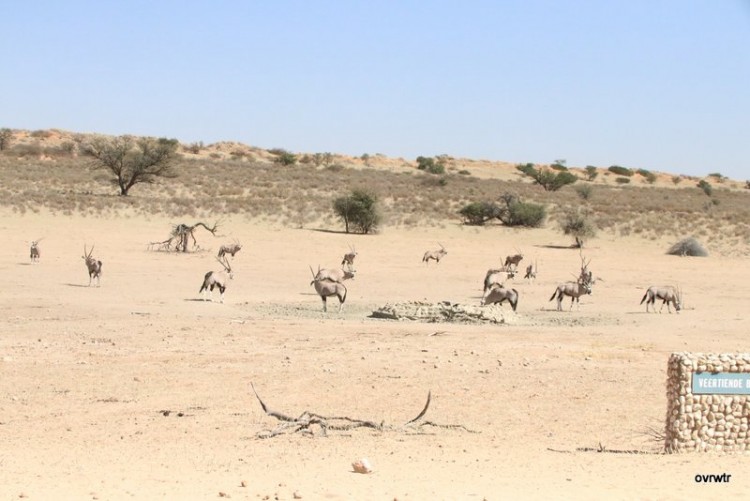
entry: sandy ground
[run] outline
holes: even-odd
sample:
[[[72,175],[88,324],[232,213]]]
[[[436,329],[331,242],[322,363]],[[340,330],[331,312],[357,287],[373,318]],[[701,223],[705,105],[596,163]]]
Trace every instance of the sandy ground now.
[[[662,455],[587,452],[578,448],[651,451],[658,449],[645,430],[664,427],[666,362],[673,351],[722,352],[748,351],[746,312],[750,268],[744,259],[671,257],[663,254],[670,242],[598,237],[585,252],[596,275],[603,278],[574,311],[557,312],[549,298],[558,283],[570,279],[581,265],[577,251],[564,248],[570,242],[554,229],[529,231],[494,228],[386,229],[376,236],[355,236],[309,228],[284,230],[238,219],[225,220],[222,239],[196,233],[204,251],[185,255],[146,251],[146,242],[165,239],[173,221],[159,217],[104,219],[42,215],[17,216],[6,210],[0,220],[0,268],[4,281],[0,296],[0,499],[422,499],[683,499],[694,494],[707,499],[745,495],[750,487],[748,456],[708,454]],[[400,322],[368,318],[372,310],[388,302],[414,300],[478,303],[485,271],[517,248],[539,265],[539,279],[533,284],[515,281],[522,300],[506,326]],[[251,382],[270,408],[295,416],[306,411],[384,422],[387,430],[358,429],[321,435],[286,434],[264,439],[257,437],[280,423],[263,412],[250,387]],[[311,286],[308,266],[336,266],[351,242],[360,251],[343,313],[333,305],[325,315]],[[220,242],[240,239],[246,246],[233,261],[236,274],[223,303],[202,301],[198,291],[205,272],[219,267],[213,257]],[[680,284],[687,308],[679,314],[647,314],[639,302],[648,284]],[[90,287],[82,257],[84,241],[104,263],[101,287]],[[424,420],[457,427],[402,428],[423,408],[429,390],[433,398]],[[440,265],[421,265],[421,255],[440,241],[449,251]],[[696,474],[731,473],[729,484],[696,484]],[[41,237],[41,263],[28,264],[28,241]],[[351,462],[366,456],[375,470],[369,475],[352,473]]]

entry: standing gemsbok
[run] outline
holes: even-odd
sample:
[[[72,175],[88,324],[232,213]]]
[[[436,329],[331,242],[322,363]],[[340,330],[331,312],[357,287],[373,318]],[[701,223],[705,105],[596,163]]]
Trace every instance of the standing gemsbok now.
[[[646,311],[649,312],[649,304],[653,305],[654,312],[656,312],[655,303],[656,299],[660,299],[663,301],[659,311],[660,314],[665,304],[668,306],[668,311],[671,315],[670,303],[674,305],[676,312],[681,311],[681,293],[679,289],[671,286],[650,286],[644,295],[640,303],[641,305],[646,300]]]
[[[242,249],[242,244],[237,241],[232,242],[234,243],[221,245],[217,255],[220,258],[224,257],[226,254],[230,254],[233,259],[236,253]]]
[[[485,276],[483,290],[485,294],[492,287],[496,285],[503,286],[507,279],[513,279],[516,273],[515,269],[504,267],[497,269],[490,269],[487,271]]]
[[[38,245],[41,239],[30,242],[30,261],[33,265],[33,263],[38,263],[40,258],[40,250]]]
[[[519,295],[517,290],[513,288],[506,288],[501,285],[493,285],[483,297],[481,301],[481,305],[501,304],[507,300],[511,306],[513,311],[515,312],[517,307]]]
[[[327,313],[327,297],[335,296],[340,300],[339,310],[337,311],[341,312],[347,294],[347,290],[343,283],[333,281],[329,279],[317,277],[311,266],[310,265],[310,270],[313,276],[313,280],[310,285],[314,285],[317,294],[321,297],[323,304],[323,311]]]
[[[435,251],[425,251],[422,261],[428,264],[431,259],[439,263],[442,258],[447,255],[447,251],[443,245],[438,242],[441,248]]]
[[[100,280],[102,271],[102,262],[91,256],[92,255],[94,248],[93,244],[91,251],[87,251],[86,245],[84,245],[84,254],[83,258],[88,271],[89,277],[89,286],[91,286],[92,279],[95,278],[97,282],[97,286],[101,285],[100,284]]]
[[[221,264],[224,269],[223,271],[210,271],[205,274],[203,283],[199,291],[204,293],[204,301],[206,300],[206,296],[210,296],[210,300],[213,302],[212,294],[214,287],[218,287],[220,292],[220,302],[224,303],[224,293],[229,281],[233,279],[233,272],[226,256],[223,256],[220,260],[217,256],[216,260]]]
[[[355,258],[358,254],[354,246],[349,244],[350,251],[344,255],[341,264],[342,268],[345,264],[348,267],[349,271],[354,271],[353,267]]]
[[[577,282],[568,282],[558,285],[555,291],[549,300],[552,301],[557,295],[557,310],[562,312],[562,302],[565,295],[572,298],[569,312],[572,308],[574,302],[578,302],[578,306],[580,309],[580,296],[586,294],[592,294],[592,286],[591,282],[578,280]]]
[[[336,269],[330,268],[322,269],[318,266],[318,272],[314,276],[313,281],[309,284],[312,285],[317,280],[329,280],[329,281],[342,283],[346,280],[350,279],[354,279],[356,273],[354,270]]]

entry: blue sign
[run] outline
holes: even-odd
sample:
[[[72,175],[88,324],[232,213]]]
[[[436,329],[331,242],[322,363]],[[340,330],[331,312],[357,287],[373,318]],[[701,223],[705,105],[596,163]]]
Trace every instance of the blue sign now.
[[[713,394],[750,395],[750,373],[736,373],[720,372],[718,373],[693,373],[692,380],[692,394]]]

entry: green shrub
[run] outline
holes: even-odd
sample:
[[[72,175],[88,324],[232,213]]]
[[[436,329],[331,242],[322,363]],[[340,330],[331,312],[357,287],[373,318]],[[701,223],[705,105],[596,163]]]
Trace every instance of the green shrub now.
[[[273,162],[286,166],[294,165],[297,161],[297,156],[294,154],[285,150],[277,150],[276,157]]]
[[[539,204],[524,202],[517,200],[508,205],[508,212],[501,219],[506,226],[521,226],[533,228],[541,227],[545,220],[546,216],[546,210],[544,206]]]
[[[696,186],[702,190],[706,195],[710,197],[713,193],[713,189],[711,184],[705,180],[700,180],[697,184]]]
[[[638,169],[637,172],[640,175],[650,184],[653,184],[656,180],[657,178],[655,174],[648,170],[644,169]]]
[[[471,225],[482,225],[489,220],[498,218],[503,210],[495,203],[483,201],[484,202],[472,202],[460,209],[459,214],[464,218],[464,224]]]
[[[586,177],[587,181],[593,181],[598,175],[598,171],[597,167],[589,165],[585,167]]]
[[[381,222],[381,217],[377,201],[377,196],[373,193],[363,190],[354,190],[347,196],[343,196],[334,200],[333,207],[335,214],[344,221],[346,234],[353,230],[366,234],[375,230]]]
[[[631,182],[630,178],[626,177],[618,177],[614,180],[618,183],[621,184],[626,184]]]
[[[427,157],[419,156],[416,160],[418,169],[426,171],[430,173],[440,175],[445,173],[446,161],[444,157],[440,157],[437,159],[431,157]]]
[[[516,169],[534,180],[535,184],[539,184],[546,191],[556,191],[568,184],[575,183],[578,178],[573,174],[567,171],[555,172],[550,169],[536,168],[533,163],[515,165]]]
[[[629,177],[633,176],[633,172],[631,169],[623,167],[617,165],[613,165],[608,168],[608,171],[621,176],[625,176]]]
[[[566,160],[562,159],[558,159],[560,160],[555,160],[550,166],[551,169],[558,171],[567,171],[568,169],[566,165]]]

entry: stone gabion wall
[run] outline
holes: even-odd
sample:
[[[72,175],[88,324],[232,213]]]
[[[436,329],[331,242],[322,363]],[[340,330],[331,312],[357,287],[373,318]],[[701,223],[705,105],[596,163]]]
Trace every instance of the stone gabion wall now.
[[[725,354],[673,353],[670,357],[668,366],[667,396],[668,402],[666,422],[665,445],[666,452],[710,451],[750,452],[750,434],[748,430],[750,419],[750,395],[725,395],[693,394],[692,377],[694,373],[715,373],[719,372],[742,373],[750,373],[750,353]]]

